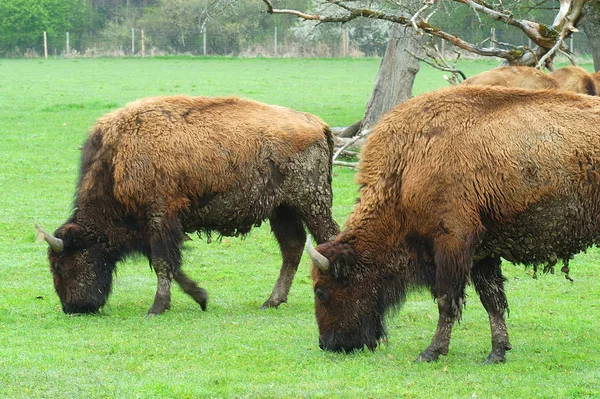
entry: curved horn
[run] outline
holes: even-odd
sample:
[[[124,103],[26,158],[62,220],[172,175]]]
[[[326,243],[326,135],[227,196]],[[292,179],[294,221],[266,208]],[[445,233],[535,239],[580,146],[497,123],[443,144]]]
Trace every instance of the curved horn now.
[[[38,232],[39,236],[45,240],[49,245],[52,250],[57,253],[61,253],[64,249],[64,245],[63,240],[55,237],[49,234],[39,226],[40,225],[35,224],[36,229]]]
[[[330,264],[329,260],[325,256],[320,253],[313,247],[310,234],[308,235],[305,247],[311,259],[316,266],[324,273],[329,273],[330,268]]]

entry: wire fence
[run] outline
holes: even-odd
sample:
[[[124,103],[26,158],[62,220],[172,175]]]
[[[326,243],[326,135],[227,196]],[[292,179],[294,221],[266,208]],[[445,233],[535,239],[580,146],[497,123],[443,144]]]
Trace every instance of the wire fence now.
[[[316,40],[300,40],[279,34],[276,29],[265,39],[258,40],[206,30],[200,33],[168,41],[169,45],[154,39],[141,29],[129,28],[125,34],[121,32],[111,37],[82,34],[40,32],[38,39],[22,48],[15,48],[5,52],[4,56],[17,58],[64,57],[119,57],[132,56],[147,57],[167,55],[183,55],[206,56],[218,55],[250,57],[356,57],[382,57],[385,51],[386,42],[372,42],[361,37],[353,36],[349,31],[342,29],[339,35]],[[578,55],[591,54],[585,34],[577,34],[568,39],[566,43],[573,54]],[[451,46],[438,41],[439,46],[451,57]],[[512,43],[532,47],[532,43],[525,38],[522,43]],[[503,42],[500,37],[494,41]],[[494,45],[489,42],[486,46]]]
[[[354,40],[347,31],[343,30],[339,36],[322,40],[298,40],[287,35],[279,35],[276,28],[267,38],[255,40],[249,38],[229,35],[218,32],[204,31],[194,35],[189,35],[168,41],[152,39],[143,29],[130,28],[127,35],[121,33],[113,37],[97,36],[81,34],[40,32],[38,40],[24,46],[6,51],[4,55],[11,58],[66,57],[112,57],[135,56],[146,57],[166,55],[185,55],[206,56],[217,55],[251,57],[255,56],[274,57],[348,57],[383,56],[385,49],[385,43],[370,43],[365,46],[364,41]]]

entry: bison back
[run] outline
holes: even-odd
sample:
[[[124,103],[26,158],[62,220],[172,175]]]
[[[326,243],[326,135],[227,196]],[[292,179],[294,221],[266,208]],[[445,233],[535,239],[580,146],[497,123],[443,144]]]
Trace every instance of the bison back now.
[[[461,84],[467,86],[474,85],[497,86],[512,87],[533,90],[556,89],[559,87],[557,81],[552,77],[537,69],[531,67],[517,66],[504,66],[480,73],[465,80]]]
[[[386,115],[374,129],[363,151],[357,180],[361,186],[361,199],[348,224],[358,226],[373,218],[373,212],[386,213],[387,228],[398,241],[405,242],[408,237],[436,237],[451,235],[463,240],[483,239],[482,255],[499,253],[512,260],[526,263],[547,262],[554,256],[565,257],[597,242],[600,223],[600,176],[596,170],[600,158],[600,100],[594,97],[581,96],[552,90],[535,92],[515,89],[478,87],[450,88],[411,99]],[[534,240],[514,248],[501,248],[506,242],[501,238],[520,239]],[[534,247],[543,249],[527,253]]]
[[[82,163],[88,165],[82,173],[79,195],[92,191],[99,174],[110,170],[116,199],[130,210],[146,207],[150,202],[163,201],[168,211],[177,212],[188,207],[193,201],[202,201],[207,195],[226,192],[247,182],[255,171],[276,168],[301,154],[313,144],[327,142],[328,127],[318,117],[289,109],[237,98],[218,98],[175,96],[153,98],[136,101],[99,119],[88,140],[101,143]]]

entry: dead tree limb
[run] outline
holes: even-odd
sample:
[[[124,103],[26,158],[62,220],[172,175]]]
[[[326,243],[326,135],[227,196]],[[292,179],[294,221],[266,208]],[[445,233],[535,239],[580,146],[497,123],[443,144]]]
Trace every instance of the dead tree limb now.
[[[358,166],[358,163],[349,162],[339,161],[333,161],[333,165],[343,166],[355,168]]]
[[[353,137],[359,132],[362,125],[363,120],[361,119],[349,126],[342,130],[337,136],[341,138],[348,138]]]
[[[314,20],[322,22],[337,22],[344,23],[359,18],[365,18],[378,19],[395,23],[405,26],[413,27],[419,32],[440,38],[451,43],[461,49],[481,56],[502,58],[509,64],[522,64],[533,65],[538,61],[538,67],[542,65],[541,61],[546,54],[550,53],[542,62],[547,63],[561,46],[557,43],[565,40],[571,33],[580,17],[583,5],[592,0],[560,0],[561,7],[552,25],[548,25],[528,20],[515,18],[512,13],[502,9],[502,1],[498,7],[481,0],[446,0],[463,4],[472,8],[475,12],[519,29],[539,47],[536,51],[524,46],[510,49],[506,49],[495,47],[482,47],[476,44],[468,42],[459,37],[430,24],[427,20],[420,17],[421,12],[442,2],[441,0],[430,0],[411,17],[407,17],[365,7],[354,6],[355,2],[351,1],[329,0],[323,0],[322,3],[335,5],[342,13],[329,15],[321,15],[317,13],[308,13],[295,10],[274,8],[271,0],[262,0],[267,6],[267,12],[273,14],[286,14],[293,15],[306,20]]]
[[[359,140],[365,137],[369,132],[368,130],[364,130],[359,134],[355,136],[350,139],[335,152],[332,158],[334,162],[340,154],[346,149]]]

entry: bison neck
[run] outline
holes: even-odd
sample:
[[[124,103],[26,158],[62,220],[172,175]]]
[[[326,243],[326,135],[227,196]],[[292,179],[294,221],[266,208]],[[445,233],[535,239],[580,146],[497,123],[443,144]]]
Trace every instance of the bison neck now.
[[[430,279],[427,275],[426,268],[416,267],[413,258],[406,253],[404,243],[397,224],[398,218],[388,209],[379,208],[367,213],[360,209],[356,210],[347,222],[344,231],[340,236],[341,240],[348,242],[354,248],[358,259],[356,272],[361,278],[372,279],[373,285],[377,291],[379,312],[383,313],[391,307],[400,305],[403,301],[409,288],[417,286],[427,285]]]
[[[122,208],[117,206],[109,199],[88,199],[84,200],[78,199],[76,207],[70,220],[82,227],[86,230],[87,234],[91,236],[93,241],[103,244],[107,256],[117,261],[134,252],[144,252],[144,249],[140,247],[141,239],[141,235],[135,218],[130,215],[123,214]]]

